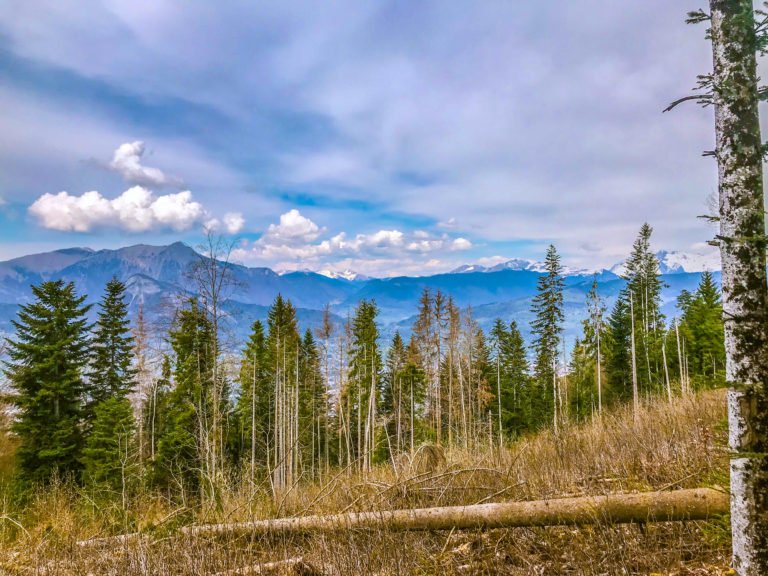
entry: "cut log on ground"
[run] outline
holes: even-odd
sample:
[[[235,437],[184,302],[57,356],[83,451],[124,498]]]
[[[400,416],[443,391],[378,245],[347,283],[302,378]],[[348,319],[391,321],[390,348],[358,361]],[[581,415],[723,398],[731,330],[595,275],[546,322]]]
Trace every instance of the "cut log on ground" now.
[[[727,513],[729,509],[729,494],[712,489],[701,488],[675,491],[580,497],[533,501],[371,512],[366,512],[273,519],[239,523],[219,524],[183,527],[182,531],[189,535],[202,537],[233,534],[301,533],[358,529],[379,529],[397,531],[415,530],[429,531],[460,529],[555,526],[560,525],[585,525],[599,523],[634,523],[701,520]]]

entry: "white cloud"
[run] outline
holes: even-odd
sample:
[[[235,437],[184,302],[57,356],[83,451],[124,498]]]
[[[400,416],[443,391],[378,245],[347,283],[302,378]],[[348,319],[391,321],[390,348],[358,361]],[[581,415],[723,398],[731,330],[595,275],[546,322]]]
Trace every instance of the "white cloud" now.
[[[145,144],[141,140],[122,144],[115,151],[109,167],[120,174],[128,182],[132,184],[161,187],[166,186],[181,186],[181,181],[174,177],[168,176],[159,169],[142,165],[141,160],[145,152]]]
[[[131,232],[143,232],[161,229],[169,229],[177,231],[187,230],[197,223],[202,223],[207,216],[207,212],[199,202],[194,201],[190,191],[157,196],[147,189],[140,186],[134,186],[112,200],[106,198],[96,191],[87,192],[79,196],[70,195],[66,190],[56,194],[46,193],[36,200],[29,208],[29,212],[44,228],[61,231],[88,232],[95,229],[108,228],[115,228]]]
[[[286,243],[290,244],[312,242],[320,235],[321,229],[311,220],[301,215],[298,210],[293,209],[280,216],[279,224],[273,224],[269,226],[264,236],[264,240],[271,244]]]
[[[238,260],[268,264],[279,269],[289,270],[306,268],[340,270],[350,269],[371,274],[418,273],[426,268],[433,269],[449,265],[436,258],[425,259],[426,255],[431,255],[469,249],[472,243],[463,238],[451,238],[446,234],[434,235],[424,230],[405,232],[395,229],[383,229],[368,233],[360,233],[350,236],[343,231],[327,238],[321,239],[326,230],[294,208],[280,216],[280,224],[272,224],[260,238],[249,245],[245,243],[232,254]]]
[[[468,250],[472,248],[472,243],[468,240],[462,237],[454,239],[451,243],[451,250],[456,251],[463,251]]]
[[[245,223],[244,216],[240,213],[226,213],[223,218],[223,223],[226,231],[230,234],[236,234],[241,231]]]

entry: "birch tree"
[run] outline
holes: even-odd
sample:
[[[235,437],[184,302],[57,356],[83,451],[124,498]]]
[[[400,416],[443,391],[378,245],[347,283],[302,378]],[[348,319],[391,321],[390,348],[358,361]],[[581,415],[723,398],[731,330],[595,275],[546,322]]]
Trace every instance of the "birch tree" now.
[[[731,458],[731,515],[734,569],[742,576],[768,575],[768,383],[768,286],[766,282],[766,239],[762,165],[765,149],[761,139],[757,102],[766,91],[758,89],[756,53],[765,48],[768,18],[761,12],[759,24],[755,20],[752,0],[709,0],[710,14],[700,11],[689,14],[689,23],[708,22],[713,54],[713,73],[700,76],[701,93],[676,101],[669,109],[684,100],[696,100],[703,104],[714,105],[716,145],[714,156],[718,162],[719,232],[716,241],[721,253],[726,361],[726,377],[729,387],[728,399]]]

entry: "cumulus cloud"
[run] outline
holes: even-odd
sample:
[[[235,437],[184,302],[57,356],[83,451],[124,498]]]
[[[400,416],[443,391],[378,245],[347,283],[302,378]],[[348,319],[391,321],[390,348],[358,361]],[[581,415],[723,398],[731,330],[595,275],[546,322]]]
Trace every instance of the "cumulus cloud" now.
[[[279,224],[273,224],[269,226],[264,236],[264,241],[272,244],[285,243],[290,244],[312,242],[320,235],[321,229],[311,219],[304,217],[297,209],[293,209],[280,216]]]
[[[467,238],[460,237],[455,239],[451,243],[451,250],[456,251],[461,251],[468,250],[472,248],[472,244]]]
[[[144,166],[141,161],[145,151],[145,144],[141,141],[134,141],[122,144],[115,150],[112,160],[109,165],[111,169],[121,174],[124,180],[132,184],[157,187],[172,186],[177,187],[182,185],[181,180],[167,175],[158,168]]]
[[[446,234],[436,235],[424,230],[406,232],[396,229],[385,229],[352,235],[342,231],[323,239],[326,230],[294,208],[280,216],[279,223],[270,225],[262,236],[251,244],[244,244],[232,254],[239,260],[270,264],[282,269],[313,268],[317,269],[321,267],[333,270],[343,270],[351,267],[360,272],[382,274],[416,272],[426,267],[431,269],[447,265],[439,259],[427,256],[469,249],[472,243],[464,238],[452,238]]]
[[[131,232],[144,232],[161,229],[170,229],[176,231],[184,231],[205,220],[207,213],[202,204],[194,200],[190,191],[184,191],[176,193],[157,196],[151,191],[141,186],[134,186],[113,199],[106,198],[97,191],[90,191],[78,196],[72,195],[65,191],[55,194],[47,193],[38,198],[29,208],[29,212],[44,228],[61,231],[88,232],[95,229],[115,228]]]

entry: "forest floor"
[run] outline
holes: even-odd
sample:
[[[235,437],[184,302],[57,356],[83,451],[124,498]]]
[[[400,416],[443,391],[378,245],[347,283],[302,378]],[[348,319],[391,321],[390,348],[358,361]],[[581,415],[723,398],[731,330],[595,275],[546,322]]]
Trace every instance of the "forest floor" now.
[[[443,456],[438,450],[422,450],[413,461],[402,459],[397,466],[382,465],[366,476],[339,471],[320,481],[302,483],[275,504],[267,487],[248,483],[228,491],[217,513],[173,506],[158,496],[132,499],[127,508],[99,505],[82,493],[60,485],[38,495],[24,513],[18,513],[8,498],[0,502],[0,575],[150,574],[197,575],[265,573],[249,566],[291,558],[303,558],[303,562],[274,573],[345,575],[352,574],[499,574],[522,575],[579,574],[708,575],[729,574],[730,532],[727,517],[703,521],[574,527],[525,528],[415,533],[358,530],[316,534],[203,538],[184,535],[177,528],[193,523],[241,521],[283,516],[530,500],[558,497],[703,487],[728,490],[727,426],[724,391],[710,391],[668,403],[659,399],[644,407],[636,419],[628,408],[615,411],[594,422],[571,427],[557,436],[548,431],[516,442],[503,449],[452,450]],[[145,535],[141,539],[84,547],[75,544],[81,540],[138,531]]]

